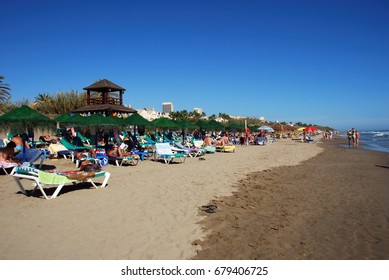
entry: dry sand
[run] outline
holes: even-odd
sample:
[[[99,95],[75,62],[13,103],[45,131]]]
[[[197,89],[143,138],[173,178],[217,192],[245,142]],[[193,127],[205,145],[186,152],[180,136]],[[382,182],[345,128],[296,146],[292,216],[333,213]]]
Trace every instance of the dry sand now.
[[[214,255],[196,255],[202,248],[196,240],[205,240],[211,229],[208,222],[226,211],[221,205],[214,214],[207,214],[200,210],[201,206],[230,195],[239,188],[238,182],[244,183],[246,177],[250,172],[267,170],[280,166],[293,166],[317,155],[324,150],[317,144],[298,143],[291,140],[282,140],[267,146],[249,146],[237,147],[236,153],[225,153],[207,154],[204,160],[189,157],[184,164],[176,163],[168,165],[150,160],[143,161],[136,166],[118,167],[111,165],[104,168],[112,174],[108,187],[101,189],[68,186],[63,189],[57,198],[45,201],[40,195],[28,196],[21,194],[12,176],[1,175],[0,200],[0,259],[97,259],[188,259],[197,257],[204,258],[224,258],[217,249]],[[277,216],[284,208],[279,203],[269,204],[256,222],[256,228],[265,221],[265,217]],[[73,170],[76,166],[69,160],[46,160],[46,168],[56,168],[62,170]],[[301,199],[294,188],[285,195],[288,200]],[[273,225],[279,229],[286,226],[281,221]],[[280,230],[271,229],[266,234],[279,234]],[[326,211],[336,202],[332,202],[326,207],[316,205]],[[297,202],[296,211],[311,211],[311,209],[302,209]],[[236,246],[239,247],[244,235],[238,237]],[[324,197],[319,195],[320,203],[329,202]],[[251,258],[251,255],[239,255],[230,257]],[[204,242],[204,249],[209,250],[209,243]],[[289,210],[285,215],[291,216],[293,212]],[[328,182],[329,178],[322,178],[322,182]],[[298,242],[306,240],[296,236]],[[309,180],[311,172],[304,177]],[[247,215],[243,211],[242,220]],[[263,208],[254,208],[259,212]],[[25,181],[26,187],[31,182]],[[204,229],[206,223],[209,230]]]

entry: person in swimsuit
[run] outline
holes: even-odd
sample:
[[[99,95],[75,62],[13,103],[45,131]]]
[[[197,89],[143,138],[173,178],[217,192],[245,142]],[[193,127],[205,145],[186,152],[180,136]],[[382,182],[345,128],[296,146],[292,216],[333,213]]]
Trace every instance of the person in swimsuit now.
[[[212,146],[212,142],[213,142],[209,134],[206,134],[206,136],[204,140],[204,146]]]
[[[15,145],[13,142],[9,142],[7,146],[6,147],[0,148],[0,163],[2,167],[6,169],[15,167],[16,166],[20,165],[20,162],[14,160],[13,158]]]
[[[16,154],[20,153],[23,149],[23,140],[21,136],[20,135],[16,135],[12,137],[10,141],[14,143],[15,143],[14,153]],[[29,145],[27,141],[24,141],[24,144],[25,148],[29,148]]]
[[[122,145],[118,146],[115,144],[108,148],[108,153],[107,151],[108,156],[115,157],[126,157],[131,156],[136,158],[139,156],[132,152],[127,152],[125,149],[125,145],[121,144]]]

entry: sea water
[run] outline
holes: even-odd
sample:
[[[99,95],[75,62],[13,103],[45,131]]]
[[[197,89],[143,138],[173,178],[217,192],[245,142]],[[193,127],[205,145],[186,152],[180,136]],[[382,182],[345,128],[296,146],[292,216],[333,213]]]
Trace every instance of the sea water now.
[[[389,153],[389,130],[362,130],[364,131],[359,131],[360,135],[360,143],[359,147],[365,149],[384,152]],[[342,137],[347,138],[347,134],[342,134]]]
[[[362,145],[361,148],[365,148],[371,150],[380,151],[389,153],[389,130],[367,130],[365,131],[360,131],[360,142],[365,145]]]

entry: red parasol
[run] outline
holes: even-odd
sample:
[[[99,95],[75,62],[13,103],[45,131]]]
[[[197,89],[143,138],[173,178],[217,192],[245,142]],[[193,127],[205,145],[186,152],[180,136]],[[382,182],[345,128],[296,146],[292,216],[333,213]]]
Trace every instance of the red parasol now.
[[[317,128],[314,126],[308,126],[310,127],[306,127],[305,130],[305,131],[309,132],[313,132],[313,133],[317,131]]]

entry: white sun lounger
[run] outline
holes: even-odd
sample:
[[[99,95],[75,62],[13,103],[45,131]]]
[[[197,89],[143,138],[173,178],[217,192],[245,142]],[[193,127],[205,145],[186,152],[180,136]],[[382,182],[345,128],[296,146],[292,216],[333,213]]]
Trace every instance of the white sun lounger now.
[[[173,152],[169,143],[156,143],[155,146],[155,151],[154,156],[155,160],[163,159],[166,164],[168,164],[174,160],[176,158],[180,159],[181,162],[185,162],[186,156],[185,154],[181,153],[175,153]]]
[[[110,177],[110,173],[105,171],[96,172],[92,177],[85,178],[84,180],[76,180],[68,179],[66,176],[53,173],[46,172],[29,167],[20,166],[22,167],[15,167],[12,171],[10,175],[14,177],[16,182],[22,193],[26,195],[27,193],[21,181],[23,179],[33,180],[34,190],[39,189],[43,195],[47,199],[51,199],[57,197],[57,196],[65,184],[71,183],[74,184],[82,182],[87,182],[91,183],[94,188],[98,188],[93,180],[94,178],[104,177],[104,180],[101,186],[101,189],[105,187]],[[47,185],[55,186],[56,188],[54,192],[51,196],[48,196],[44,188]]]

